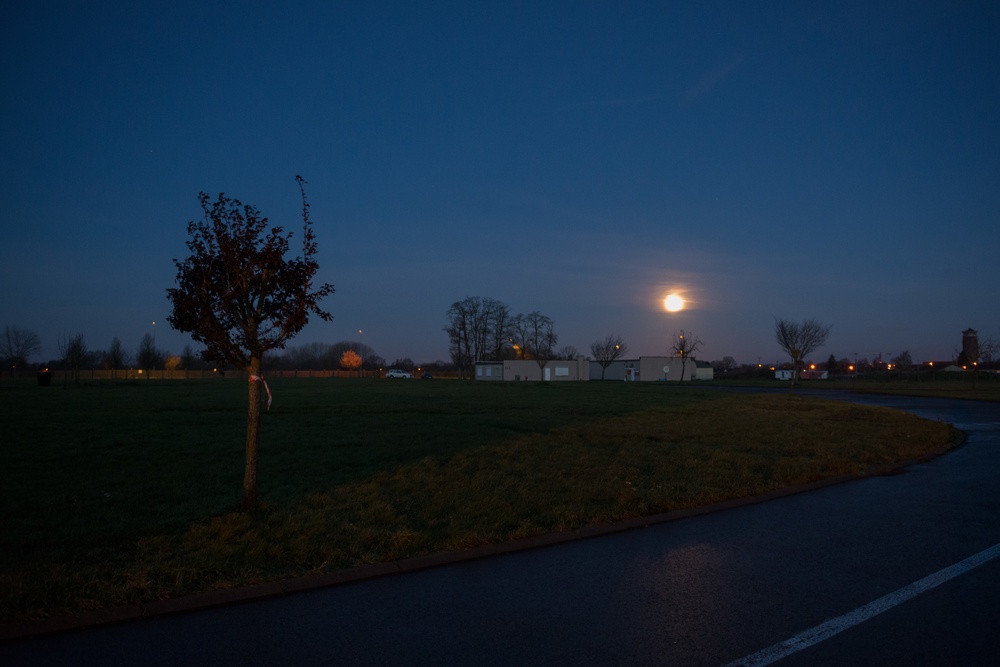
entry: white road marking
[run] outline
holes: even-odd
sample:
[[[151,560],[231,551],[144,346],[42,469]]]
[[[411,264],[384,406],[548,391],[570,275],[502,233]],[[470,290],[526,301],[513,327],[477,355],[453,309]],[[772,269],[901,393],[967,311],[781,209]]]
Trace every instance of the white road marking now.
[[[725,667],[763,667],[825,640],[849,628],[859,624],[900,604],[934,588],[989,561],[1000,556],[1000,543],[993,546],[949,567],[943,569],[859,608],[809,629],[791,638],[736,661],[729,663]]]

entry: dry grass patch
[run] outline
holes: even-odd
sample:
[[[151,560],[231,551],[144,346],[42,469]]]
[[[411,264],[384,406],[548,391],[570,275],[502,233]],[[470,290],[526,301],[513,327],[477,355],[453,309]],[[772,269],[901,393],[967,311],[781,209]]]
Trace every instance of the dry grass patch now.
[[[35,559],[24,561],[8,555],[0,575],[0,611],[3,619],[50,616],[330,571],[442,551],[454,550],[745,497],[828,477],[863,473],[877,465],[926,457],[948,448],[950,427],[890,410],[783,395],[692,395],[653,394],[635,411],[596,401],[620,388],[582,387],[577,397],[594,396],[595,411],[560,388],[533,388],[530,396],[574,405],[576,416],[538,430],[525,430],[515,409],[502,419],[491,414],[504,436],[472,443],[456,442],[465,431],[453,431],[447,446],[418,457],[410,454],[389,466],[321,485],[317,476],[304,491],[295,492],[294,477],[316,467],[310,444],[296,463],[290,448],[281,462],[287,495],[257,514],[222,513],[177,525],[176,517],[146,535],[102,528],[104,523],[67,527],[61,535],[66,547],[44,546],[45,535],[19,535],[25,545],[34,544]],[[466,404],[451,405],[435,399],[436,420],[471,412]],[[545,423],[543,404],[529,420]],[[508,395],[524,400],[515,388],[504,388]],[[357,457],[359,450],[349,448],[344,456]]]

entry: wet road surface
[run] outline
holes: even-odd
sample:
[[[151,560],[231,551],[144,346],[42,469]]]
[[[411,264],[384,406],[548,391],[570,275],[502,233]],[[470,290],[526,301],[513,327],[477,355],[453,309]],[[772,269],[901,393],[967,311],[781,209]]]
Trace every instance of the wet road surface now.
[[[0,646],[1,665],[634,665],[761,665],[773,660],[782,665],[1000,665],[1000,455],[1000,405],[917,398],[821,394],[828,397],[897,408],[954,424],[969,435],[963,446],[939,458],[894,475],[865,479],[744,507],[567,544],[245,604],[8,643]],[[832,622],[839,631],[810,644],[808,638]],[[938,583],[906,599],[907,588],[928,580]],[[881,599],[886,609],[866,617],[865,607]],[[956,566],[979,555],[975,566]]]

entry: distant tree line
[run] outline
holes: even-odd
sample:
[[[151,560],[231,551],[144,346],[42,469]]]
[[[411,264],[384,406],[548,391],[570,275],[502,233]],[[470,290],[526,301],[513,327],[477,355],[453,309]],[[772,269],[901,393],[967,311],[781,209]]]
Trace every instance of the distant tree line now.
[[[267,357],[266,368],[272,370],[335,370],[345,368],[342,362],[345,352],[352,351],[361,358],[360,370],[371,371],[396,368],[412,372],[419,368],[432,373],[444,373],[460,370],[466,375],[476,361],[492,361],[508,359],[574,359],[578,354],[576,348],[567,345],[554,352],[556,337],[551,331],[552,321],[539,313],[511,316],[509,307],[494,299],[470,297],[452,305],[448,312],[448,333],[451,359],[418,364],[408,357],[398,358],[389,363],[370,347],[359,342],[315,343],[293,346]],[[218,366],[204,360],[202,351],[186,345],[178,355],[157,348],[152,334],[145,334],[134,351],[129,351],[116,336],[106,350],[89,348],[82,333],[61,337],[57,342],[58,357],[44,362],[32,362],[42,348],[41,338],[33,330],[7,325],[0,336],[0,375],[14,377],[43,368],[69,371],[78,378],[80,370],[210,370]],[[913,370],[917,365],[908,349],[898,353],[856,353],[851,357],[830,354],[825,362],[812,365],[833,375]],[[784,363],[739,363],[730,355],[710,362],[718,378],[772,377],[775,369],[791,370],[797,367],[793,359]],[[589,357],[605,370],[615,361],[623,357],[629,349],[620,335],[612,334],[591,344]],[[1000,346],[990,337],[979,342],[979,364],[991,364],[1000,356]],[[677,334],[671,352],[683,357],[693,356],[692,344],[701,344],[696,337]],[[959,365],[968,361],[957,353]],[[536,355],[535,349],[542,349],[544,354]],[[798,369],[805,363],[803,354]]]
[[[447,323],[444,329],[448,336],[451,361],[464,377],[471,377],[471,369],[477,361],[497,361],[511,359],[535,360],[542,369],[549,360],[575,358],[578,354],[576,347],[566,346],[557,350],[558,335],[554,332],[554,321],[538,311],[514,314],[510,306],[496,298],[471,296],[453,303],[446,313]]]
[[[359,357],[361,362],[357,368],[365,370],[375,370],[385,365],[385,360],[374,351],[370,346],[357,342],[342,341],[332,344],[320,342],[309,343],[297,346],[290,346],[281,352],[273,352],[266,360],[267,368],[273,370],[336,370],[342,368],[341,362],[346,352],[351,351]]]
[[[44,368],[69,371],[71,377],[78,379],[81,371],[141,369],[145,372],[156,370],[213,370],[220,365],[204,360],[204,350],[196,350],[190,345],[186,345],[179,355],[157,348],[153,335],[146,333],[135,350],[128,350],[118,337],[114,337],[106,349],[91,348],[82,333],[64,336],[57,341],[58,358],[33,364],[32,360],[42,349],[41,339],[36,332],[13,326],[6,326],[0,339],[0,374],[13,377]],[[343,363],[345,353],[350,352],[359,357],[360,365],[351,367],[351,370],[375,371],[387,368],[398,368],[412,372],[418,368],[434,373],[445,373],[455,369],[449,362],[440,360],[419,365],[407,357],[399,358],[389,363],[369,346],[358,342],[344,341],[332,344],[319,342],[289,347],[266,357],[266,370],[335,370],[347,368]]]
[[[369,346],[359,342],[341,341],[333,344],[318,342],[289,347],[280,353],[273,353],[267,357],[266,366],[267,370],[343,370],[376,371],[392,368],[397,368],[411,372],[418,368],[418,364],[408,357],[398,358],[390,363]],[[438,361],[419,366],[424,369],[431,368],[439,372],[450,370],[448,362]]]
[[[552,318],[537,311],[515,314],[509,305],[496,298],[471,296],[453,303],[446,313],[447,321],[444,330],[448,337],[451,362],[464,377],[471,377],[472,368],[479,361],[534,360],[542,370],[549,361],[577,359],[582,354],[572,345],[557,347],[558,339]],[[604,370],[627,352],[628,348],[620,335],[612,334],[591,344],[590,348],[591,358],[599,363]]]
[[[42,362],[32,363],[31,359],[41,351],[41,340],[36,332],[14,326],[5,326],[0,344],[0,373],[13,376],[39,369],[67,370],[75,380],[82,370],[117,370],[140,369],[145,371],[158,370],[206,370],[213,367],[187,344],[179,356],[156,348],[152,334],[144,335],[134,353],[127,350],[119,338],[114,337],[107,349],[90,348],[83,333],[61,336],[57,342],[58,357]]]

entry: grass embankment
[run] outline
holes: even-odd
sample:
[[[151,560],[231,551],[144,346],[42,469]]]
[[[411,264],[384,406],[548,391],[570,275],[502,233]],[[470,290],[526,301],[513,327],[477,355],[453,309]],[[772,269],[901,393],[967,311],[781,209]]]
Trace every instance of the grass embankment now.
[[[344,380],[281,380],[271,383],[276,402],[264,419],[259,484],[262,512],[234,514],[242,482],[246,384],[237,381],[148,383],[78,387],[3,387],[2,391],[4,445],[0,452],[0,620],[51,616],[335,570],[708,504],[849,473],[862,473],[876,465],[923,457],[948,447],[949,427],[893,411],[784,395],[740,395],[658,384],[586,383],[546,384]]]

